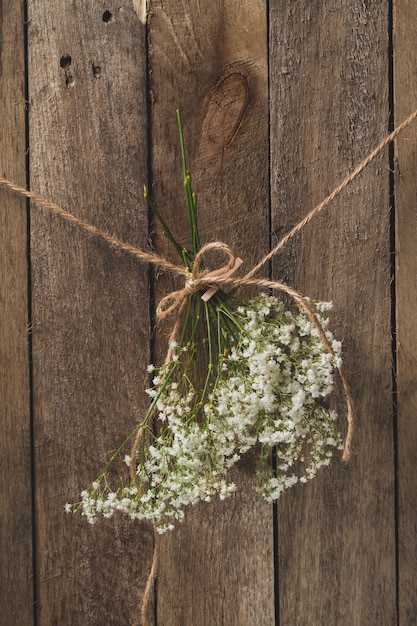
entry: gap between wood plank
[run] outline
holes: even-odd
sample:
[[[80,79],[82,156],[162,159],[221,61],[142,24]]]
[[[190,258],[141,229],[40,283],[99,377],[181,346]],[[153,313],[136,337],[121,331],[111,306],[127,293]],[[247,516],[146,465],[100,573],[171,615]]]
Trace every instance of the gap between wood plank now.
[[[31,240],[31,224],[30,199],[26,199],[27,249],[27,309],[28,331],[28,342],[27,346],[28,354],[29,400],[30,434],[31,499],[32,539],[32,583],[33,605],[33,626],[37,626],[38,620],[37,604],[38,600],[36,523],[35,480],[35,453],[34,412],[33,393],[34,389],[33,378],[33,353],[32,330],[32,293]],[[23,1],[23,15],[24,19],[23,30],[25,63],[24,68],[24,80],[25,114],[25,154],[26,188],[30,190],[31,184],[30,174],[29,137],[29,65],[28,61],[29,55],[29,36],[28,27],[29,23],[28,8],[28,0]]]
[[[399,608],[399,496],[398,473],[398,418],[397,395],[397,328],[396,309],[397,305],[396,282],[396,231],[395,224],[396,220],[395,201],[395,169],[394,146],[392,142],[389,146],[389,186],[390,208],[390,265],[391,281],[390,285],[391,307],[391,330],[392,352],[392,389],[393,441],[394,500],[395,548],[396,614],[397,626],[399,626],[400,613]],[[388,9],[389,44],[388,53],[388,108],[389,112],[388,133],[394,131],[394,109],[395,105],[394,90],[394,31],[393,0],[388,0]]]

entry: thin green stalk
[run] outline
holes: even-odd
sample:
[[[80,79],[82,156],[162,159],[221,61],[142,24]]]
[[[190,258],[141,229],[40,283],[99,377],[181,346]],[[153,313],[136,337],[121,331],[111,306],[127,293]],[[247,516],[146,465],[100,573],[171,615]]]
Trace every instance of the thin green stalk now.
[[[186,156],[183,129],[179,109],[176,112],[179,132],[183,177],[183,181],[185,196],[188,222],[190,231],[191,248],[194,255],[200,250],[201,246],[197,222],[197,199],[192,190],[191,177],[190,173],[187,168]]]
[[[163,229],[164,234],[172,244],[181,258],[183,258],[184,249],[176,240],[168,226],[157,208],[149,194],[147,187],[144,187],[144,196],[150,208],[157,218],[161,224]]]
[[[110,458],[102,470],[95,482],[100,483],[107,473],[112,464],[121,453],[126,446],[136,434],[143,425],[146,419],[142,423],[138,424],[135,428],[128,436],[119,447],[116,451]]]
[[[236,327],[238,330],[240,335],[244,334],[248,334],[240,323],[228,308],[223,303],[219,306],[219,310],[222,312],[226,319],[229,319],[232,323],[232,325]]]
[[[179,109],[177,109],[176,114],[179,132],[180,144],[181,153],[182,161],[182,166],[184,180],[186,178],[187,174],[186,155],[185,150],[184,137],[181,118]]]
[[[204,305],[205,316],[207,332],[208,352],[208,358],[207,373],[205,381],[200,400],[200,403],[203,407],[205,398],[211,379],[214,366],[213,357],[212,334],[210,320],[209,307],[207,302],[205,302]]]
[[[197,334],[198,328],[200,324],[201,320],[201,307],[202,301],[198,296],[192,296],[189,301],[187,307],[181,336],[179,344],[182,348],[186,340],[188,344],[195,341]],[[187,331],[191,314],[191,313],[194,310],[190,335],[187,338]]]
[[[196,195],[192,190],[191,176],[188,172],[186,178],[184,181],[184,185],[186,201],[187,212],[190,231],[191,244],[194,255],[200,250],[201,246],[197,222],[197,199]]]
[[[189,191],[191,196],[190,200],[191,218],[191,224],[193,231],[193,236],[192,240],[194,253],[195,254],[200,250],[201,246],[200,238],[199,233],[197,221],[197,195],[192,190],[191,175],[189,175]]]
[[[157,403],[169,382],[170,382],[175,372],[179,365],[179,362],[174,362],[158,393],[153,400],[142,422],[138,424],[123,442],[109,460],[97,478],[97,482],[100,482],[107,473],[110,467],[119,455],[141,428],[146,428],[150,419],[155,411]]]

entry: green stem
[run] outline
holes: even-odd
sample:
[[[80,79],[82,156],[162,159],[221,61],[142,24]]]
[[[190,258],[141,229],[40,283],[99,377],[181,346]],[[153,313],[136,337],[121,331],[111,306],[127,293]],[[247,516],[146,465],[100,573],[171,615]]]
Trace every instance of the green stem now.
[[[179,131],[180,145],[182,161],[182,166],[184,181],[187,175],[186,156],[185,151],[184,138],[182,124],[180,113],[180,112],[177,108],[176,112],[178,127]]]
[[[122,443],[113,455],[112,455],[99,475],[96,482],[100,482],[107,473],[110,467],[126,446],[128,444],[141,428],[146,428],[150,419],[155,411],[157,403],[169,382],[170,382],[180,362],[173,362],[172,366],[165,379],[158,393],[153,400],[142,422],[138,424]]]
[[[179,132],[183,177],[183,182],[184,188],[188,222],[190,231],[191,248],[194,255],[200,250],[201,246],[197,222],[197,199],[192,190],[191,177],[190,173],[187,168],[184,137],[181,117],[178,109],[176,112]]]
[[[181,258],[184,258],[184,249],[179,245],[165,221],[157,208],[149,194],[148,189],[144,186],[144,196],[150,208],[157,218],[161,224],[163,229],[164,234],[172,244]]]
[[[201,394],[200,403],[203,407],[207,392],[212,376],[214,365],[213,356],[212,333],[211,325],[210,320],[210,316],[209,307],[207,302],[205,302],[204,305],[205,316],[207,333],[208,353],[208,358],[207,373],[203,389]]]
[[[196,215],[196,197],[192,190],[191,177],[188,172],[184,182],[184,186],[186,202],[187,213],[190,231],[191,246],[193,251],[194,255],[198,252],[201,246],[200,241],[197,224]]]

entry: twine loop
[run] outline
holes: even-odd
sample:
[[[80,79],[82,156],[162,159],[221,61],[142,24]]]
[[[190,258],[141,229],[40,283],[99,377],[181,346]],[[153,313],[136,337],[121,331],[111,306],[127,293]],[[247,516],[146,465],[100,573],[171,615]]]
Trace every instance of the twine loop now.
[[[230,246],[220,241],[216,241],[203,245],[196,255],[193,263],[192,270],[186,270],[186,280],[183,288],[172,292],[161,299],[157,307],[156,312],[157,319],[161,320],[166,318],[176,312],[180,314],[191,296],[205,289],[207,289],[202,296],[203,301],[208,301],[219,288],[219,283],[232,276],[237,269],[242,265],[242,260],[235,256]],[[205,255],[211,251],[220,252],[226,256],[227,262],[214,270],[210,270],[205,267],[204,260]]]

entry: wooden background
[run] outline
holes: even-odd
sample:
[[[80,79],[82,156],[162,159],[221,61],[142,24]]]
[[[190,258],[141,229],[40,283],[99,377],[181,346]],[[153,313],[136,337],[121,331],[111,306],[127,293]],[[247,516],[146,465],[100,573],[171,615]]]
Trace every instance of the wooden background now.
[[[175,108],[182,109],[190,165],[198,194],[203,240],[224,239],[250,268],[279,238],[342,180],[389,130],[417,107],[417,4],[412,0],[210,0],[151,0],[146,24],[139,22],[130,0],[19,0],[0,3],[0,174],[32,189],[84,219],[142,249],[152,244],[159,254],[171,256],[166,241],[155,231],[142,198],[142,184],[151,185],[158,205],[177,233],[182,233],[184,222]],[[344,359],[355,401],[357,420],[352,459],[347,465],[338,458],[310,484],[293,488],[272,508],[255,494],[250,459],[238,470],[239,493],[227,502],[195,506],[177,531],[163,537],[153,608],[154,626],[412,626],[417,623],[417,520],[416,335],[417,126],[407,129],[327,210],[286,247],[270,268],[272,278],[283,279],[305,295],[335,301],[334,331],[344,341]],[[139,626],[141,599],[152,559],[152,529],[120,519],[100,521],[94,528],[62,511],[97,474],[110,452],[146,411],[146,365],[163,350],[163,337],[152,336],[153,299],[172,287],[169,275],[150,275],[148,268],[66,223],[0,189],[0,623],[6,626]]]

